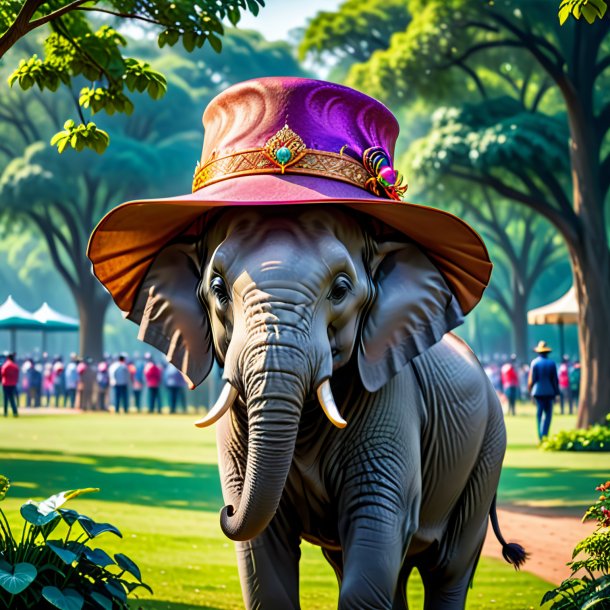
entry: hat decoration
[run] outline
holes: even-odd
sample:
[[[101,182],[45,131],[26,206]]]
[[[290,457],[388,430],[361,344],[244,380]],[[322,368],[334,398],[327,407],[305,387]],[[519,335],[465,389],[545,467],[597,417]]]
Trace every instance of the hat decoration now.
[[[289,167],[291,173],[319,176],[351,183],[370,192],[379,197],[400,201],[408,186],[401,186],[403,178],[401,174],[393,169],[389,154],[380,146],[369,147],[363,152],[361,160],[343,152],[350,147],[346,145],[341,148],[338,153],[308,148],[302,138],[286,124],[267,140],[262,148],[253,148],[219,155],[216,150],[203,165],[197,164],[193,180],[193,192],[216,182],[240,175],[251,175],[261,173],[279,173],[283,175]]]
[[[271,162],[277,164],[280,168],[283,175],[285,171],[285,168],[297,162],[305,153],[307,147],[299,135],[294,132],[286,123],[283,128],[280,130],[266,142],[263,148],[263,152]]]
[[[393,168],[388,154],[382,147],[376,146],[366,149],[363,153],[362,158],[364,166],[371,176],[367,181],[365,186],[369,191],[378,196],[386,196],[397,201],[401,200],[409,185],[401,186],[403,178],[402,175]]]

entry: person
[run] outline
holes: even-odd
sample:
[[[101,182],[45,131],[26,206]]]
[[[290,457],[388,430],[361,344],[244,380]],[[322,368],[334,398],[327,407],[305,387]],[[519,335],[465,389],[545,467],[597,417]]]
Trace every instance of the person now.
[[[183,411],[186,412],[186,389],[187,383],[181,371],[169,362],[164,371],[164,382],[168,392],[168,397],[170,413],[174,415],[179,402]]]
[[[71,408],[75,408],[76,392],[78,381],[78,373],[77,369],[78,365],[78,358],[76,354],[72,352],[70,359],[65,369],[65,394],[66,400],[64,400],[64,405],[65,407],[68,400]]]
[[[571,393],[574,401],[578,401],[580,393],[580,389],[581,367],[580,363],[577,359],[573,365],[570,372],[570,383]]]
[[[129,408],[128,399],[128,387],[130,374],[126,363],[124,355],[120,355],[117,360],[110,365],[108,369],[110,384],[114,389],[114,399],[115,413],[120,413],[121,406],[123,406],[124,412],[128,413]]]
[[[147,354],[147,362],[144,368],[144,377],[148,391],[149,413],[161,412],[161,404],[160,387],[162,379],[162,368],[156,364],[151,356]]]
[[[51,407],[51,397],[53,394],[54,389],[53,380],[53,365],[50,361],[44,362],[43,373],[43,386],[42,384],[44,399],[45,397],[45,407]]]
[[[41,400],[43,377],[43,372],[41,363],[38,361],[31,360],[31,364],[27,371],[28,385],[27,406],[38,407],[41,405]]]
[[[61,395],[63,401],[63,406],[66,407],[66,397],[65,378],[64,363],[61,355],[57,355],[53,364],[53,383],[55,407],[59,407],[59,400]]]
[[[19,367],[15,362],[15,353],[6,354],[5,361],[0,370],[0,374],[4,398],[4,416],[8,417],[8,407],[10,404],[14,418],[18,417],[17,396],[17,388],[20,372]]]
[[[94,389],[94,385],[96,377],[96,373],[93,367],[93,361],[89,357],[88,359],[80,361],[77,367],[79,378],[77,385],[76,404],[76,408],[85,411],[93,410],[94,405],[93,397]]]
[[[142,392],[144,385],[144,368],[145,364],[140,355],[136,353],[133,361],[129,363],[129,368],[131,377],[133,400],[134,398],[134,405],[139,413],[141,409],[141,402]]]
[[[98,363],[96,377],[97,386],[98,408],[101,411],[107,411],[108,409],[107,402],[109,386],[110,383],[108,369],[108,364],[106,360],[102,360]]]
[[[573,398],[570,383],[570,372],[571,368],[568,355],[564,355],[558,369],[558,381],[560,393],[560,413],[564,415],[565,405],[566,401],[568,405],[568,411],[570,415],[573,413]]]
[[[552,417],[553,403],[559,392],[557,369],[555,362],[547,356],[552,351],[545,341],[540,341],[533,351],[539,355],[531,362],[528,387],[537,405],[537,429],[539,440],[541,441],[548,436]]]
[[[512,354],[509,361],[504,364],[501,368],[501,377],[502,387],[508,403],[508,414],[514,416],[516,413],[516,401],[519,395],[519,379],[517,361],[517,356]]]

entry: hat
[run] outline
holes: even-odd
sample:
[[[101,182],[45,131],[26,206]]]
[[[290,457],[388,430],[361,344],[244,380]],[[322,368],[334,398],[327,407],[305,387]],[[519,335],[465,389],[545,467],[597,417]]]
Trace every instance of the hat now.
[[[545,341],[541,340],[542,341],[539,341],[537,346],[533,349],[534,352],[541,353],[548,353],[552,351],[552,349],[547,345]]]
[[[205,135],[201,160],[196,169],[192,193],[169,198],[130,201],[115,208],[102,219],[91,236],[88,251],[94,273],[123,311],[131,311],[140,285],[155,257],[164,246],[189,229],[205,212],[218,208],[238,206],[336,205],[349,208],[380,220],[418,244],[441,272],[465,314],[480,300],[489,279],[492,266],[483,241],[470,226],[455,216],[439,209],[399,201],[405,189],[393,167],[393,155],[399,127],[392,113],[380,102],[355,90],[333,83],[304,78],[272,77],[251,80],[230,87],[211,101],[203,115]]]

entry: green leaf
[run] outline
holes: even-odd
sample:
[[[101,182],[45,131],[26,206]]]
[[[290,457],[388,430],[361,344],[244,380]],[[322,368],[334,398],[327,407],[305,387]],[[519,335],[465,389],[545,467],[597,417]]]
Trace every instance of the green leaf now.
[[[182,39],[183,45],[186,51],[190,53],[194,50],[196,41],[196,35],[193,31],[188,31],[183,34]]]
[[[58,540],[54,541],[46,541],[46,546],[52,550],[65,564],[70,565],[74,563],[78,558],[78,554],[66,548],[64,544],[63,540]]]
[[[115,561],[102,549],[98,548],[94,549],[86,548],[84,552],[85,556],[88,560],[96,565],[101,567],[105,567],[109,565],[114,565]]]
[[[0,568],[0,587],[12,595],[17,595],[23,591],[35,580],[37,573],[35,566],[29,563],[24,562],[11,566],[8,570],[6,564],[2,564]]]
[[[60,509],[58,510],[63,520],[69,525],[67,526],[72,526],[78,519],[80,515],[78,512],[72,509]],[[54,144],[53,140],[62,134],[57,134],[52,138],[51,144]]]
[[[126,602],[127,598],[125,591],[122,586],[120,581],[115,579],[109,580],[103,583],[105,587],[112,596],[112,597],[120,600],[121,601]]]
[[[113,600],[97,592],[91,593],[91,598],[104,610],[113,610]]]
[[[21,516],[30,524],[40,527],[45,525],[60,517],[59,513],[53,512],[42,514],[38,509],[38,504],[31,501],[29,501],[25,504],[21,506],[20,512]]]
[[[129,573],[135,577],[138,581],[142,580],[141,576],[141,572],[137,565],[128,557],[121,553],[116,553],[114,557],[118,566],[123,570]]]
[[[121,532],[114,526],[108,523],[98,523],[87,517],[81,515],[78,520],[84,531],[90,538],[94,538],[103,533],[112,533],[122,538]]]
[[[208,40],[210,44],[215,52],[220,53],[222,49],[222,40],[213,34],[211,32],[208,36]]]
[[[79,592],[73,589],[67,588],[62,591],[56,587],[51,586],[47,586],[42,589],[42,596],[51,604],[60,610],[81,610],[84,603],[84,598]]]
[[[10,481],[6,476],[2,475],[0,475],[0,501],[4,500],[5,497],[10,487]]]

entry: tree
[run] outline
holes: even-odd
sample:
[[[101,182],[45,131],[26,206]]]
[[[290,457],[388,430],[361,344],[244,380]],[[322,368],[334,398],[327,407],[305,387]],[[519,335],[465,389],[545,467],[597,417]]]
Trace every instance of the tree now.
[[[529,164],[510,163],[509,155],[497,154],[498,164],[482,166],[477,155],[483,140],[473,137],[472,155],[462,158],[462,167],[450,171],[454,177],[489,188],[497,194],[532,209],[549,220],[564,238],[571,259],[580,309],[579,341],[582,363],[581,397],[578,422],[581,426],[603,420],[610,407],[610,362],[606,353],[610,335],[610,257],[607,234],[605,204],[610,186],[610,152],[607,139],[610,128],[610,101],[607,96],[610,64],[610,30],[602,20],[593,23],[571,20],[562,27],[547,6],[534,0],[523,2],[505,1],[485,4],[472,0],[405,0],[412,18],[406,29],[394,33],[387,48],[373,53],[367,61],[351,67],[348,83],[365,89],[390,103],[401,103],[422,93],[432,99],[447,101],[469,85],[486,96],[485,79],[491,73],[501,78],[507,55],[518,58],[522,65],[532,64],[531,72],[522,71],[518,78],[509,77],[520,92],[528,82],[530,109],[520,116],[520,125],[507,131],[504,117],[497,132],[493,127],[486,130],[495,146],[516,152],[519,141],[528,148],[528,138],[538,133],[538,156],[531,156]],[[557,158],[557,151],[543,142],[544,138],[553,136],[552,128],[565,120],[569,130],[569,173],[549,172],[548,163],[537,163],[549,154]],[[511,96],[520,102],[516,90]]]
[[[264,0],[207,0],[195,3],[185,0],[164,1],[160,0],[3,0],[0,6],[0,58],[25,36],[42,27],[51,29],[44,42],[44,60],[34,54],[28,59],[22,59],[8,80],[11,85],[17,83],[24,91],[36,85],[40,90],[56,91],[61,85],[72,91],[75,79],[89,81],[74,99],[81,123],[66,121],[63,131],[55,135],[52,141],[61,153],[68,146],[78,150],[89,148],[99,153],[104,151],[109,141],[107,133],[85,119],[84,110],[94,114],[103,110],[110,115],[116,112],[131,114],[134,105],[127,92],[147,92],[152,99],[159,99],[166,91],[165,76],[151,68],[149,64],[122,54],[128,40],[106,22],[89,19],[90,15],[109,18],[119,23],[127,22],[156,28],[158,47],[175,45],[180,39],[188,52],[202,47],[206,41],[217,53],[222,49],[223,21],[226,17],[234,26],[240,19],[241,11],[248,10],[256,15],[264,4]]]

